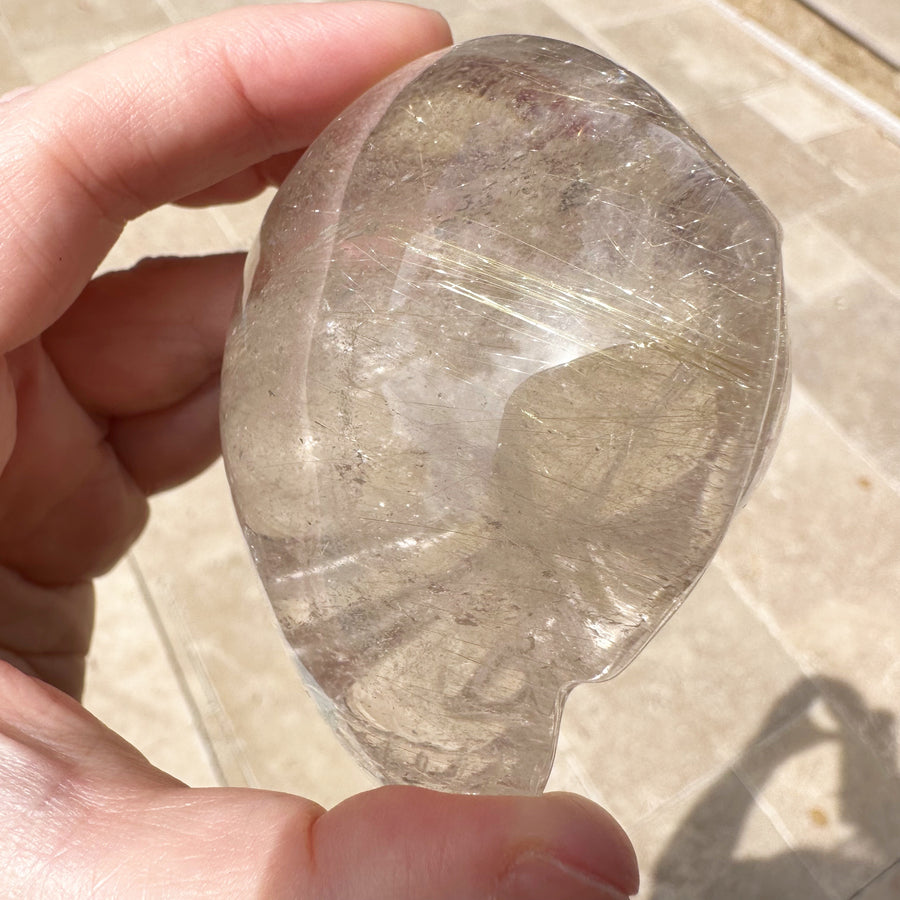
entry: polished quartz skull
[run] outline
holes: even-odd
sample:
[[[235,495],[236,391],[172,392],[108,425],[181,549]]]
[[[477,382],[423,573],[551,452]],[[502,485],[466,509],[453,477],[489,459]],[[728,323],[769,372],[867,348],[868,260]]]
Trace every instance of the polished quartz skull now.
[[[586,49],[538,37],[498,36],[472,41],[416,62],[368,92],[329,127],[304,156],[274,200],[250,259],[223,371],[222,428],[224,453],[237,508],[262,581],[309,685],[333,727],[383,780],[474,792],[539,792],[550,771],[563,703],[574,683],[613,677],[637,654],[699,579],[772,448],[785,404],[788,371],[777,224],[760,202],[655,91],[635,76]]]

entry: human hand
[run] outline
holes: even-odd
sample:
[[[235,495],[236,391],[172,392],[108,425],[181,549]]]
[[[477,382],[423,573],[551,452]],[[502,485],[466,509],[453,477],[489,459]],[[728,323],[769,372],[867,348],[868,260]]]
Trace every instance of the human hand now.
[[[512,798],[453,797],[415,789],[387,788],[360,795],[328,812],[293,795],[235,789],[191,790],[155,768],[52,684],[78,696],[93,614],[90,580],[117,560],[144,526],[147,494],[185,480],[217,454],[218,368],[242,262],[239,256],[157,260],[90,281],[126,221],[164,202],[202,204],[246,198],[284,175],[299,152],[346,103],[393,68],[448,41],[441,18],[394,4],[352,3],[243,10],[177,28],[123,49],[50,84],[0,103],[0,543],[0,658],[0,713],[0,894],[9,898],[248,897],[350,900],[474,900],[478,898],[610,898],[637,889],[634,855],[619,827],[594,805],[574,797]]]

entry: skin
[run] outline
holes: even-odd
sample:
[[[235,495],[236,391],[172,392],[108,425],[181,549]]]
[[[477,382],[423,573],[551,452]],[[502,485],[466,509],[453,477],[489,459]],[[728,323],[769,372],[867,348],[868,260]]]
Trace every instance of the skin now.
[[[294,795],[242,789],[191,789],[160,771],[78,705],[92,623],[92,580],[122,556],[146,523],[148,494],[185,481],[218,455],[218,373],[226,330],[243,263],[239,255],[145,261],[130,271],[91,278],[127,221],[163,203],[202,205],[248,198],[284,176],[300,152],[348,102],[397,66],[449,42],[447,26],[438,15],[397,4],[356,2],[237,10],[161,33],[102,58],[58,80],[0,101],[0,444],[0,708],[0,894],[8,898],[254,897],[314,900],[475,900],[479,898],[616,898],[637,890],[637,867],[628,839],[607,813],[582,798],[560,794],[534,798],[457,797],[397,786],[361,794],[329,811]]]

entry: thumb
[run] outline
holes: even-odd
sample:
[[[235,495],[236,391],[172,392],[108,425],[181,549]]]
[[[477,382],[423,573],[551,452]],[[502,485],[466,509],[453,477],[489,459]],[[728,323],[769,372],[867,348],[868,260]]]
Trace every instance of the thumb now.
[[[637,868],[631,845],[617,824],[597,806],[575,795],[551,794],[540,797],[480,797],[447,795],[410,787],[388,787],[357,795],[327,812],[312,802],[286,794],[244,789],[191,789],[153,768],[143,757],[64,694],[0,662],[0,857],[0,895],[41,900],[93,898],[251,898],[311,900],[617,900],[637,890]]]
[[[638,889],[637,865],[629,840],[611,817],[595,804],[573,794],[550,794],[538,797],[484,797],[447,795],[412,787],[386,787],[353,797],[323,815],[312,830],[311,850],[316,864],[310,897],[361,900],[618,900]]]

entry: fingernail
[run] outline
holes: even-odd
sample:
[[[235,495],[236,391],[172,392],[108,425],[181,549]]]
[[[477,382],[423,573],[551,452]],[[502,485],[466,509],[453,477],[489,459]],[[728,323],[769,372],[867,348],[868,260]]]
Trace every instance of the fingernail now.
[[[496,900],[628,900],[627,895],[610,885],[599,881],[589,875],[564,864],[553,858],[542,854],[533,854],[522,857],[514,864],[501,882]]]

